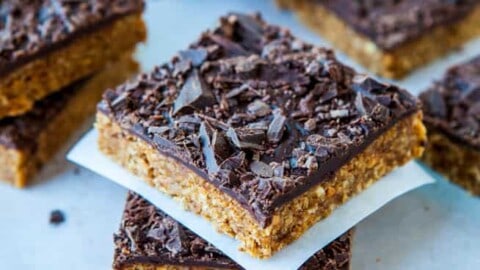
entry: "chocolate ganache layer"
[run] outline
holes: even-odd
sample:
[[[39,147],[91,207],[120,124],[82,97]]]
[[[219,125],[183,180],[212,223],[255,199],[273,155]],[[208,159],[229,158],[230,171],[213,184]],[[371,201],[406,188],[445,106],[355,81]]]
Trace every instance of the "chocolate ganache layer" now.
[[[442,79],[434,83],[432,87],[419,96],[424,105],[425,121],[429,128],[437,130],[441,132],[454,141],[458,142],[476,150],[480,151],[480,55],[466,63],[450,68]]]
[[[262,226],[267,226],[275,209],[320,183],[329,180],[338,169],[363,150],[381,134],[401,119],[419,110],[417,100],[407,92],[394,86],[380,83],[338,62],[331,50],[312,46],[297,39],[286,29],[267,24],[258,16],[232,14],[222,18],[218,28],[206,32],[186,50],[180,52],[169,63],[156,67],[152,72],[141,75],[134,81],[107,91],[98,109],[126,130],[148,142],[164,155],[172,157],[232,197],[251,213]]]

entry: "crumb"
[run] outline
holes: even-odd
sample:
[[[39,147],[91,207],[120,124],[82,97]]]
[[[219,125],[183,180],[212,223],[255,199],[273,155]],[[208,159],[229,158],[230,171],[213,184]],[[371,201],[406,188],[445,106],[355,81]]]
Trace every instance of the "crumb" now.
[[[80,168],[76,166],[75,166],[73,170],[73,174],[75,175],[79,175],[80,173]]]
[[[52,210],[50,214],[50,218],[49,220],[50,224],[57,225],[58,225],[64,222],[65,220],[65,216],[63,212],[59,210]]]
[[[430,209],[430,207],[428,206],[424,206],[424,210],[427,211],[431,210]]]
[[[381,258],[376,258],[376,263],[380,263],[381,262]]]

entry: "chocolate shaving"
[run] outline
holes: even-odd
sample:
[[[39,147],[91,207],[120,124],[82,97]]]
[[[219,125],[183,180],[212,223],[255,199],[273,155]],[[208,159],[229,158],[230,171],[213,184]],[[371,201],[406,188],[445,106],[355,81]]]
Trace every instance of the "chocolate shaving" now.
[[[274,173],[273,168],[267,164],[263,162],[259,161],[254,161],[250,163],[250,168],[252,172],[261,177],[270,178],[268,177],[273,177]]]
[[[260,117],[265,116],[271,113],[272,111],[270,107],[264,102],[258,99],[248,105],[247,110],[250,113],[256,116]]]
[[[284,116],[280,113],[275,113],[273,119],[268,128],[267,135],[268,140],[273,143],[279,143],[283,135],[283,133],[285,129],[286,117]]]
[[[230,140],[231,143],[236,147],[240,149],[252,149],[261,150],[264,148],[263,143],[265,139],[265,130],[247,128],[243,129],[237,129],[229,128],[226,133],[226,135]]]
[[[178,52],[180,57],[183,61],[189,61],[194,67],[198,67],[202,65],[206,60],[208,56],[208,53],[206,49],[201,48],[197,49],[190,49]]]
[[[220,168],[217,162],[214,142],[212,142],[212,138],[214,134],[213,128],[206,122],[202,122],[200,128],[199,133],[203,156],[205,161],[207,170],[209,174],[215,174],[219,172]]]
[[[215,102],[215,98],[210,89],[208,85],[205,83],[197,70],[193,70],[190,74],[185,83],[181,89],[177,98],[174,103],[173,108],[174,108],[173,113],[176,114],[187,109],[193,110],[193,109],[211,105]]]

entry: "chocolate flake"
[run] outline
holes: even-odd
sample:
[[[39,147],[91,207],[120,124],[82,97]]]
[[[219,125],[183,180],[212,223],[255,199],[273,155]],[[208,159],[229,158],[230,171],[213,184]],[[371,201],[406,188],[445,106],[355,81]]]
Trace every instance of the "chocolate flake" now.
[[[212,93],[209,87],[203,80],[197,70],[193,70],[180,91],[178,96],[173,106],[174,110],[173,109],[174,115],[188,108],[192,109],[197,108],[201,108],[201,106],[207,106],[211,105],[215,102],[215,98]]]
[[[217,174],[220,169],[217,163],[217,159],[215,156],[215,149],[214,142],[212,142],[212,137],[215,137],[217,133],[213,129],[207,122],[203,122],[200,126],[200,132],[199,134],[202,147],[203,157],[204,157],[207,168],[209,174]]]
[[[194,67],[198,67],[202,65],[206,60],[208,56],[208,53],[206,49],[201,48],[197,49],[190,49],[178,52],[180,57],[183,61],[190,61],[191,63]]]
[[[250,113],[256,116],[260,117],[265,116],[271,113],[272,111],[270,107],[264,102],[258,99],[248,105],[247,110]]]
[[[237,129],[229,128],[226,133],[226,135],[230,140],[231,143],[236,147],[240,149],[250,149],[263,150],[263,143],[265,139],[265,130],[247,128],[243,129]]]
[[[275,143],[279,143],[283,135],[283,133],[285,129],[286,117],[280,113],[275,113],[272,121],[269,126],[267,133],[267,137],[270,142]]]
[[[254,161],[250,163],[250,168],[252,171],[252,172],[261,177],[270,178],[268,177],[273,177],[274,173],[273,168],[267,164],[263,162],[259,161]]]

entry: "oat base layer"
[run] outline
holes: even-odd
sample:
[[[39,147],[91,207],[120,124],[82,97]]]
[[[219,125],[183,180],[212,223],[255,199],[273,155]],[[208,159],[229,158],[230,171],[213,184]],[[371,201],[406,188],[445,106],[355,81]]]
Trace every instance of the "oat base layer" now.
[[[278,4],[282,7],[291,9],[297,12],[300,19],[307,25],[327,39],[332,43],[334,47],[341,49],[368,69],[375,73],[385,77],[397,79],[402,78],[415,69],[424,65],[440,57],[457,48],[459,48],[466,42],[480,35],[480,7],[478,7],[468,16],[456,23],[437,27],[428,33],[421,37],[411,41],[391,51],[385,51],[377,47],[371,40],[355,31],[348,25],[331,12],[313,1],[303,0],[291,1],[293,0],[277,0]]]
[[[462,187],[474,195],[480,196],[480,152],[454,142],[443,134],[434,130],[429,130],[429,143],[425,152],[422,158],[423,161],[435,170],[444,175],[454,183]]]
[[[15,116],[20,115],[30,110],[35,102],[75,81],[87,76],[101,69],[109,62],[117,61],[128,51],[132,51],[138,42],[145,40],[146,36],[146,29],[139,13],[118,19],[94,32],[87,34],[83,34],[69,42],[68,45],[30,62],[9,73],[0,80],[0,119],[9,116]]]
[[[103,113],[98,112],[96,126],[99,131],[99,147],[101,151],[144,180],[150,185],[180,201],[187,209],[200,215],[212,222],[218,230],[238,239],[242,244],[240,249],[255,257],[266,258],[298,238],[315,223],[329,215],[333,210],[395,168],[422,154],[426,138],[426,132],[422,122],[422,114],[419,112],[400,121],[378,138],[364,151],[338,170],[333,179],[318,185],[276,210],[271,223],[264,228],[236,201],[196,174],[171,158],[162,155],[148,143],[124,130]]]

